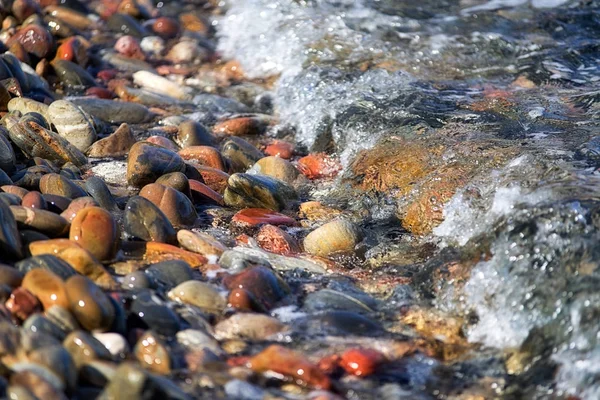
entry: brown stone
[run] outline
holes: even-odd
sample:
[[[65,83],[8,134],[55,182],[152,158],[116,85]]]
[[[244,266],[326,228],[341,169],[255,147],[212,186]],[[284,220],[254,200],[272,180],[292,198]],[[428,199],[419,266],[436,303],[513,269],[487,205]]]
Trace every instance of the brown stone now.
[[[111,213],[99,207],[88,207],[78,212],[71,225],[69,238],[91,253],[97,259],[101,261],[109,261],[113,259],[119,247],[119,234],[117,225],[115,220]]]
[[[212,146],[190,146],[179,151],[179,155],[185,160],[192,161],[202,165],[223,171],[226,171],[225,164],[220,152]]]
[[[163,243],[153,242],[148,242],[146,245],[146,250],[144,256],[144,260],[148,263],[152,264],[169,260],[182,260],[187,262],[193,268],[199,268],[205,266],[207,262],[206,258],[199,254],[184,250],[174,246]]]
[[[80,197],[87,196],[87,192],[67,178],[59,174],[54,173],[50,173],[43,176],[42,177],[39,184],[41,193],[57,195],[73,199]]]
[[[190,162],[189,165],[193,166],[200,174],[203,179],[205,184],[210,188],[216,192],[222,195],[227,187],[227,183],[230,175],[227,173],[218,169],[213,168],[201,165],[196,163]]]
[[[214,126],[213,132],[218,135],[238,136],[255,135],[259,135],[263,134],[268,126],[269,121],[258,117],[238,117],[221,122]]]
[[[300,247],[295,238],[293,238],[290,234],[275,226],[267,224],[262,226],[256,236],[256,240],[258,245],[265,250],[278,254],[287,255],[299,253],[301,252]]]
[[[130,149],[136,142],[136,139],[127,123],[122,123],[112,134],[105,138],[101,139],[96,142],[88,149],[87,154],[90,157],[102,158],[103,157],[120,157],[126,155]]]
[[[47,310],[54,305],[58,305],[64,308],[69,308],[69,303],[67,297],[64,283],[62,279],[50,271],[42,268],[37,268],[28,272],[23,279],[22,287],[30,292],[37,297],[42,304],[45,310]]]
[[[69,278],[66,283],[66,290],[71,310],[74,315],[82,326],[89,331],[107,331],[111,326],[115,317],[115,311],[113,305],[105,293],[96,285],[88,279],[80,275],[76,275]]]
[[[135,346],[134,351],[135,356],[142,366],[151,371],[160,375],[168,375],[171,371],[171,366],[170,353],[164,342],[152,332],[148,332],[139,338]]]
[[[157,183],[153,183],[143,187],[139,195],[149,200],[158,207],[175,227],[185,226],[194,224],[198,216],[191,200],[182,193],[174,189]]]

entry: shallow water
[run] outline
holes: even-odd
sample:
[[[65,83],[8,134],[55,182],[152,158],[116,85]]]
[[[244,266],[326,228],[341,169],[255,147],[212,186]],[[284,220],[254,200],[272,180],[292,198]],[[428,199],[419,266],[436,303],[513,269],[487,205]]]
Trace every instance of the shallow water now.
[[[237,59],[250,77],[278,76],[273,92],[274,107],[282,125],[294,130],[296,141],[312,151],[336,151],[346,169],[345,179],[353,178],[350,166],[358,153],[394,136],[419,143],[444,143],[444,151],[436,156],[441,164],[460,164],[465,153],[457,150],[479,141],[490,143],[492,156],[502,148],[511,148],[510,156],[488,167],[475,150],[469,153],[480,167],[443,204],[443,219],[430,233],[416,237],[401,229],[395,234],[389,234],[395,209],[404,209],[421,186],[400,195],[384,190],[383,199],[344,198],[345,180],[338,182],[343,191],[321,196],[332,202],[341,201],[351,208],[368,207],[372,237],[379,247],[366,255],[400,252],[428,243],[435,245],[426,258],[391,257],[385,266],[388,271],[431,271],[454,262],[467,270],[459,279],[426,277],[428,289],[415,295],[450,316],[466,317],[463,330],[469,343],[482,345],[465,363],[479,363],[491,354],[506,358],[507,375],[496,393],[507,398],[567,398],[597,399],[600,394],[600,371],[596,365],[600,355],[598,278],[600,226],[598,217],[600,185],[597,169],[600,151],[598,136],[598,61],[597,40],[600,35],[600,5],[593,1],[427,1],[418,3],[391,1],[287,1],[252,0],[224,3],[225,15],[216,21],[220,51],[227,57]],[[411,367],[421,376],[431,376],[424,363]],[[522,354],[518,368],[510,365],[516,354]]]

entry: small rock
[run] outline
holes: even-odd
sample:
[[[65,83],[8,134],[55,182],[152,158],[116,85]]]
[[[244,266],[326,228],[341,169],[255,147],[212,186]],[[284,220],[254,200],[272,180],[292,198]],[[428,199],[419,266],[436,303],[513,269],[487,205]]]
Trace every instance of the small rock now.
[[[124,229],[127,234],[134,238],[150,242],[151,241],[167,243],[175,243],[176,237],[176,233],[171,223],[161,210],[150,201],[140,196],[134,196],[129,199],[125,208],[124,217]]]
[[[179,302],[192,305],[197,307],[204,311],[215,314],[221,314],[226,306],[226,302],[219,292],[216,287],[206,283],[198,281],[191,280],[182,283],[167,293],[169,299]]]
[[[174,189],[157,183],[145,185],[140,192],[140,196],[149,200],[158,207],[175,227],[190,225],[194,224],[198,216],[191,200],[182,193]]]
[[[308,253],[320,256],[326,256],[340,252],[353,252],[356,245],[361,239],[361,234],[358,228],[352,223],[344,219],[338,219],[325,224],[313,231],[305,238],[303,243],[305,249]]]
[[[143,187],[144,185],[152,183],[161,176],[170,172],[185,172],[185,164],[178,154],[162,147],[145,142],[138,142],[131,147],[127,161],[127,183],[136,187]]]
[[[287,330],[287,326],[276,319],[262,314],[244,313],[237,313],[229,318],[218,323],[215,327],[215,338],[219,340],[230,339],[265,340],[274,335]]]
[[[210,235],[206,233],[189,231],[182,229],[177,232],[177,238],[180,246],[187,250],[200,254],[206,257],[213,256],[220,256],[223,252],[227,250],[227,247]]]
[[[180,260],[174,260],[170,261],[166,261],[150,265],[145,272],[154,281],[163,286],[168,290],[182,283],[193,279],[193,272],[188,263]]]
[[[103,291],[90,280],[80,275],[77,275],[70,278],[66,281],[66,290],[72,312],[82,326],[89,331],[107,331],[112,325],[115,315],[115,310],[112,303]]]
[[[362,377],[368,376],[374,373],[378,366],[385,361],[384,355],[377,351],[372,349],[351,349],[344,352],[341,357],[340,364],[346,371],[347,373]]]
[[[45,311],[55,305],[58,305],[65,308],[69,308],[69,302],[67,298],[64,281],[58,276],[48,270],[40,269],[35,269],[28,272],[23,279],[22,288],[27,290],[39,299]]]
[[[155,373],[162,375],[168,375],[171,371],[171,367],[170,352],[163,341],[156,336],[153,332],[148,332],[138,339],[133,352],[140,364],[147,369]]]
[[[71,225],[69,238],[91,253],[94,257],[100,261],[109,261],[113,259],[118,249],[119,243],[118,239],[119,235],[118,228],[115,220],[111,213],[99,207],[88,207],[78,212]]]
[[[129,152],[131,148],[136,142],[136,140],[128,124],[122,123],[112,134],[105,138],[99,140],[92,144],[86,153],[90,157],[98,158],[107,157],[120,157],[125,155]]]
[[[274,178],[261,175],[254,175],[238,173],[230,176],[228,180],[228,185],[225,191],[224,196],[225,203],[229,206],[239,208],[265,208],[276,211],[279,211],[289,207],[293,201],[297,199],[297,195],[293,188],[281,181]]]
[[[285,255],[296,254],[301,252],[300,247],[296,240],[286,232],[275,226],[266,224],[262,226],[256,236],[257,244],[264,250],[278,254]]]
[[[251,168],[250,173],[254,172],[276,178],[291,185],[298,178],[299,172],[289,161],[279,157],[270,156],[262,158]]]

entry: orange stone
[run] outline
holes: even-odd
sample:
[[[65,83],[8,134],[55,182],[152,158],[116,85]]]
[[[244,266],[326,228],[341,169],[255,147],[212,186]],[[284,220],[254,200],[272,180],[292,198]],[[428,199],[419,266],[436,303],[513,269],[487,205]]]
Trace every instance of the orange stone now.
[[[227,187],[227,182],[229,178],[229,174],[221,170],[201,165],[193,162],[189,162],[188,164],[195,168],[199,172],[203,179],[205,184],[210,188],[216,192],[222,195]]]
[[[341,165],[338,161],[324,153],[315,153],[304,157],[298,160],[298,170],[310,179],[332,178],[336,176],[342,169]]]
[[[144,255],[144,260],[151,264],[171,260],[182,260],[187,262],[191,267],[196,268],[204,267],[208,260],[202,255],[181,249],[181,248],[163,243],[153,242],[148,242],[146,245],[146,251]]]
[[[232,223],[242,226],[248,227],[249,226],[256,226],[265,224],[278,225],[293,226],[297,225],[297,221],[295,219],[288,216],[268,209],[256,208],[248,208],[240,211],[235,214],[232,219]]]
[[[220,135],[237,136],[254,135],[260,135],[264,133],[268,125],[268,123],[263,119],[255,117],[240,117],[224,121],[215,125],[213,129],[213,133]]]
[[[199,204],[212,203],[224,206],[224,201],[223,196],[212,189],[208,186],[196,180],[190,179],[189,181],[190,189],[192,193],[192,197],[195,204]]]
[[[286,232],[275,226],[267,224],[261,227],[256,237],[256,241],[260,247],[267,251],[278,254],[285,255],[293,254],[302,252],[296,240]]]
[[[386,360],[383,354],[373,349],[351,349],[342,354],[340,364],[346,371],[347,373],[363,377],[373,374],[378,366]]]
[[[87,207],[78,212],[71,225],[69,238],[91,253],[97,259],[101,261],[108,261],[113,259],[119,247],[119,236],[117,224],[113,216],[107,211],[99,207]]]
[[[37,268],[29,271],[23,279],[21,287],[27,290],[39,299],[45,311],[54,305],[58,305],[67,309],[69,308],[69,302],[66,294],[65,285],[63,281],[60,277],[48,270],[40,268]]]
[[[297,384],[311,387],[319,389],[328,389],[332,386],[329,378],[313,364],[298,352],[291,350],[279,345],[272,345],[248,360],[248,365],[253,371],[261,373],[271,371],[293,378]]]
[[[209,146],[189,146],[179,151],[179,155],[185,160],[190,160],[202,165],[223,171],[226,171],[225,164],[220,152],[216,148]]]
[[[282,141],[277,140],[270,144],[264,149],[264,153],[269,156],[278,156],[284,159],[291,159],[293,155],[294,147],[293,145]]]

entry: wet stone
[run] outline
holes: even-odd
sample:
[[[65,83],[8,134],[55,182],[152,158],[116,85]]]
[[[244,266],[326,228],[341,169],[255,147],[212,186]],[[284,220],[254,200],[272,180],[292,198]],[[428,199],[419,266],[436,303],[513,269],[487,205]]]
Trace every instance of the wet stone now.
[[[63,341],[64,348],[69,352],[75,363],[79,367],[93,360],[111,360],[112,356],[108,349],[100,341],[90,334],[84,331],[79,330],[70,333]]]
[[[17,229],[17,223],[11,210],[3,201],[0,201],[0,250],[5,254],[8,259],[21,259],[23,255],[21,247],[21,242],[18,230]]]
[[[72,199],[80,197],[87,196],[87,193],[80,187],[62,175],[53,173],[50,173],[43,176],[40,180],[40,191],[44,194],[48,194],[57,195]]]
[[[362,238],[360,230],[352,223],[344,219],[338,219],[323,225],[310,233],[304,240],[304,247],[307,252],[315,255],[326,256],[340,252],[353,252],[356,245]]]
[[[171,367],[170,352],[165,343],[152,332],[150,331],[139,338],[133,351],[134,354],[141,365],[152,372],[162,375],[168,375],[171,371]]]
[[[234,275],[226,276],[223,280],[223,284],[230,290],[238,288],[243,289],[249,293],[266,309],[270,309],[278,302],[287,296],[290,291],[285,282],[271,270],[265,267],[259,266],[244,270]]]
[[[69,264],[54,255],[48,254],[42,254],[44,255],[34,256],[21,261],[15,264],[16,268],[22,273],[25,274],[31,270],[38,268],[47,269],[61,278],[61,279],[66,280],[70,277],[76,275],[77,273]]]
[[[276,211],[280,211],[291,206],[293,202],[297,199],[297,195],[293,188],[292,188],[285,183],[274,178],[261,175],[254,175],[238,173],[230,176],[228,180],[228,185],[225,191],[224,196],[225,203],[229,206],[237,208],[264,208]]]
[[[46,202],[41,193],[36,191],[31,191],[24,196],[20,204],[24,207],[34,208],[41,209],[46,209],[47,207]]]
[[[89,119],[79,108],[69,101],[63,100],[57,100],[50,104],[48,111],[49,122],[55,126],[58,133],[81,151],[85,151],[96,139],[96,132],[92,123]]]
[[[83,109],[88,114],[105,121],[112,123],[120,123],[137,124],[147,122],[152,118],[152,113],[144,106],[139,104],[128,102],[122,102],[104,99],[90,98],[77,98],[70,100],[75,104]]]
[[[140,196],[133,196],[127,203],[124,214],[124,229],[126,233],[132,237],[145,241],[151,241],[167,243],[174,243],[176,239],[176,233],[170,221],[161,210],[150,201]]]
[[[23,277],[22,287],[30,292],[40,300],[45,310],[55,305],[58,305],[68,309],[69,305],[66,293],[64,281],[58,276],[48,270],[38,268],[30,271]]]
[[[114,198],[105,182],[102,179],[95,176],[90,176],[92,177],[87,178],[85,185],[86,190],[96,201],[99,206],[111,212],[114,212],[119,210],[118,206]]]
[[[80,211],[86,208],[91,207],[95,207],[99,205],[94,198],[89,196],[80,197],[70,202],[65,210],[61,212],[61,216],[66,219],[71,223],[72,223],[75,218]]]
[[[293,184],[299,175],[298,169],[288,161],[282,158],[270,156],[262,158],[253,165],[251,171],[278,179],[289,184]]]
[[[287,330],[287,326],[276,319],[262,314],[244,313],[238,313],[218,323],[215,327],[215,336],[218,340],[229,339],[265,340],[277,334]]]
[[[180,260],[174,260],[170,261],[165,261],[151,265],[144,271],[154,281],[163,286],[168,290],[184,282],[192,280],[194,276],[193,272],[188,263]]]
[[[87,207],[78,212],[71,225],[69,238],[91,253],[94,257],[100,261],[108,261],[113,259],[118,249],[119,242],[118,240],[119,236],[117,224],[113,216],[107,211],[98,207]]]
[[[153,330],[159,334],[170,337],[175,335],[181,328],[179,317],[155,295],[149,292],[144,292],[138,294],[131,305],[131,314],[140,319],[148,328]]]
[[[90,331],[105,331],[111,328],[115,315],[115,310],[112,303],[103,291],[90,280],[77,274],[66,281],[66,290],[68,299],[70,304],[70,308],[82,327]]]
[[[137,142],[130,150],[127,161],[127,182],[131,185],[137,187],[143,187],[144,185],[152,183],[161,176],[170,172],[185,172],[185,164],[178,154],[167,149],[145,142]]]
[[[137,271],[128,274],[124,277],[122,282],[121,287],[128,290],[137,290],[153,288],[153,283],[151,279],[147,274],[142,271]]]
[[[253,227],[267,224],[276,225],[293,226],[297,225],[297,221],[294,219],[284,214],[278,213],[266,208],[247,208],[238,212],[233,216],[232,221],[233,224],[243,227]]]
[[[120,157],[125,156],[136,142],[136,140],[131,129],[128,124],[122,123],[112,134],[105,138],[99,140],[92,144],[87,151],[87,156],[97,158],[110,157]]]
[[[6,307],[16,321],[25,321],[30,316],[41,311],[42,307],[40,303],[34,295],[26,289],[19,287],[14,290],[5,304]]]
[[[33,314],[23,322],[23,328],[30,331],[34,332],[38,332],[52,336],[58,340],[63,340],[66,336],[68,334],[42,314]]]
[[[275,226],[266,224],[262,226],[256,236],[257,244],[263,249],[267,251],[283,255],[296,254],[301,252],[300,247],[296,239],[286,232]]]
[[[323,289],[307,295],[304,301],[303,310],[313,313],[322,311],[335,310],[346,311],[358,313],[369,313],[374,311],[366,304],[355,298],[345,293],[329,289]]]
[[[195,306],[208,313],[219,314],[226,308],[226,302],[215,286],[199,281],[189,280],[191,281],[183,282],[174,288],[167,294],[170,299],[178,302]]]
[[[177,232],[177,238],[180,246],[190,251],[207,256],[220,256],[223,252],[227,250],[227,247],[220,242],[215,238],[207,233],[190,231],[182,229]]]
[[[157,179],[155,183],[161,184],[168,187],[172,188],[182,193],[191,199],[190,183],[186,175],[180,172],[173,172],[164,175]]]
[[[231,137],[223,143],[221,152],[224,158],[225,158],[230,162],[232,172],[241,172],[246,170],[259,160],[264,157],[261,151],[243,139],[236,137]]]
[[[201,123],[189,120],[181,123],[178,128],[178,133],[176,139],[177,144],[182,148],[186,148],[192,146],[209,146],[214,145],[215,139],[209,131]]]
[[[176,227],[192,225],[198,217],[194,206],[189,198],[182,193],[172,188],[156,183],[144,186],[140,192],[140,196],[149,200],[157,206],[165,215],[168,218],[172,225]]]

